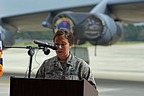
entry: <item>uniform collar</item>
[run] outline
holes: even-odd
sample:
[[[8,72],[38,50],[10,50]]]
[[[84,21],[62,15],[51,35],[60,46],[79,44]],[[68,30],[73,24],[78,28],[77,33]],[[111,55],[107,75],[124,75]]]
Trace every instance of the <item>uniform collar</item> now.
[[[67,58],[66,63],[67,64],[72,66],[74,63],[73,59],[74,57],[75,56],[70,53],[69,57]],[[57,64],[61,61],[58,60],[58,56],[56,56],[54,60],[55,64]]]

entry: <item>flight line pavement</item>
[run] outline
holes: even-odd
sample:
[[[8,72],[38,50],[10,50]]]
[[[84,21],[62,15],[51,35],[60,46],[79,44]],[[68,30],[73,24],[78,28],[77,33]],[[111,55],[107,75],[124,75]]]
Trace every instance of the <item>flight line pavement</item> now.
[[[121,80],[140,81],[144,81],[144,44],[135,44],[131,45],[120,45],[102,46],[96,46],[88,47],[89,57],[90,61],[90,65],[92,69],[94,75],[96,79],[106,79]],[[28,52],[28,49],[21,49],[9,48],[11,49],[4,50],[3,53],[3,63],[4,74],[14,74],[12,75],[19,74],[24,74],[27,72],[28,72],[30,58],[27,52]],[[32,71],[34,75],[43,61],[44,60],[51,57],[55,55],[55,51],[53,50],[52,49],[49,55],[45,55],[42,50],[38,50],[40,51],[35,51],[35,55],[33,56],[32,67]],[[96,50],[96,56],[95,53],[95,48]]]

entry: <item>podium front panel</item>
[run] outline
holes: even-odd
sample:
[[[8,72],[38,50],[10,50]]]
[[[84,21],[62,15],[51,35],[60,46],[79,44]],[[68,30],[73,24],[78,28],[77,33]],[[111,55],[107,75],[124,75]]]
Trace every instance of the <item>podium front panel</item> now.
[[[84,92],[83,91],[84,88],[83,81],[71,80],[59,80],[43,79],[38,79],[32,78],[34,79],[26,78],[19,78],[11,77],[10,80],[10,96],[83,96]]]

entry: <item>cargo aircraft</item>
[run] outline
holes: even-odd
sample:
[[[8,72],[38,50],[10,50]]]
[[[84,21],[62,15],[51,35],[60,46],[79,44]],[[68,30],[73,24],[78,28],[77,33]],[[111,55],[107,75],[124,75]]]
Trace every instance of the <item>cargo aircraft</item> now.
[[[121,37],[123,32],[122,28],[122,24],[125,23],[135,23],[144,22],[144,0],[88,0],[90,1],[82,0],[68,0],[70,1],[64,0],[57,1],[55,0],[47,0],[47,10],[38,11],[27,13],[21,14],[17,14],[10,16],[6,16],[0,17],[0,29],[2,42],[4,46],[12,46],[15,42],[14,35],[20,32],[33,31],[47,31],[51,29],[55,32],[59,29],[64,27],[73,32],[73,33],[75,37],[75,44],[84,44],[86,41],[93,45],[103,45],[105,46],[113,44],[117,42]]]

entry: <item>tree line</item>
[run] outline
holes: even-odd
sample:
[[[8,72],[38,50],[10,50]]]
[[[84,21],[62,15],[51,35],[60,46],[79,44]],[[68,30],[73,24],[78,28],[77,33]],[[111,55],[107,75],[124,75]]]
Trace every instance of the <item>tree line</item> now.
[[[121,41],[144,41],[144,25],[139,25],[129,24],[126,24],[124,25],[123,26],[124,31],[123,34]],[[39,40],[52,40],[52,39],[54,35],[55,34],[51,31],[47,31],[45,32],[25,32],[19,33],[15,35],[16,40],[36,40],[34,39]]]
[[[127,24],[123,26],[124,30],[122,40],[125,41],[144,41],[144,25],[137,25],[131,24]]]

